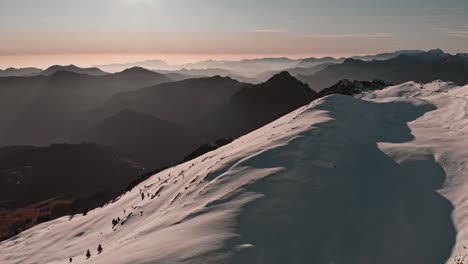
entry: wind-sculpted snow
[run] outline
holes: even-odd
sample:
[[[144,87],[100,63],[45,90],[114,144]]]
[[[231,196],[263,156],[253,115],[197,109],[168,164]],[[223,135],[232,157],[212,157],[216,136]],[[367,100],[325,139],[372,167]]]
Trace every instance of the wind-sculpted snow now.
[[[227,145],[193,160],[158,173],[118,199],[83,216],[65,217],[39,225],[9,240],[0,243],[0,263],[67,263],[71,256],[74,263],[111,263],[122,264],[145,263],[322,263],[330,264],[421,263],[427,264],[460,263],[465,259],[468,222],[468,192],[466,163],[468,159],[467,116],[468,87],[456,87],[449,83],[437,82],[425,85],[412,82],[361,95],[362,99],[338,95],[321,98]],[[99,255],[96,249],[100,243],[104,250]],[[85,255],[88,248],[92,254],[88,260]],[[118,218],[118,222],[114,227],[111,220]]]

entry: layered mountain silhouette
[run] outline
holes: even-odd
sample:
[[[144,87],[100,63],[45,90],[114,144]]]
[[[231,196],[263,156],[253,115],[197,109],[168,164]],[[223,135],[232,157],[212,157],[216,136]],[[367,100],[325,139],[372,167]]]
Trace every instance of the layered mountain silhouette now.
[[[280,73],[281,71],[285,71],[289,72],[292,76],[301,78],[305,75],[313,75],[318,72],[325,69],[329,66],[336,64],[340,64],[344,62],[347,58],[336,58],[330,57],[316,58],[313,57],[300,60],[296,67],[281,70],[271,71],[265,71],[253,77],[262,82],[263,82],[270,78],[274,75]],[[354,59],[367,61],[380,60],[387,60],[398,56],[404,54],[418,54],[423,53],[423,51],[417,50],[402,50],[400,51],[362,56],[354,56],[349,58]]]
[[[165,62],[161,60],[145,60],[147,61],[142,61],[129,63],[125,63],[109,64],[99,65],[95,66],[106,71],[113,72],[118,72],[128,68],[137,67],[141,67],[149,69],[164,69],[169,68],[169,65]]]
[[[55,65],[50,67],[43,71],[37,73],[37,74],[42,75],[48,76],[60,71],[65,71],[75,73],[90,75],[104,75],[109,74],[96,67],[88,68],[81,68],[74,65],[63,66],[61,65]]]
[[[366,61],[379,60],[386,60],[394,58],[402,54],[418,54],[424,52],[420,50],[402,50],[398,51],[385,53],[381,53],[373,55],[355,56],[349,57],[352,59],[362,60]],[[344,62],[346,59],[345,57],[339,58],[328,57],[318,58],[311,57],[301,60],[297,67],[311,67],[319,65],[325,63],[332,63],[336,64]]]
[[[340,58],[328,57],[318,58],[310,57],[312,58],[307,58],[300,61],[300,63],[296,66],[299,67],[304,68],[308,68],[312,67],[326,63],[333,63],[331,64],[341,63],[346,59],[344,58]]]
[[[257,78],[251,78],[247,77],[237,74],[225,69],[219,68],[189,69],[183,68],[179,70],[156,70],[154,71],[159,72],[169,76],[176,74],[180,76],[179,80],[191,78],[212,77],[214,76],[229,77],[236,80],[241,82],[252,83],[258,83]]]
[[[167,76],[140,68],[133,68],[119,73],[99,76],[76,73],[62,70],[48,76],[16,77],[0,78],[0,114],[2,125],[0,129],[0,145],[28,144],[37,145],[43,145],[58,142],[64,142],[73,134],[96,120],[92,117],[83,114],[100,106],[114,95],[120,92],[126,92],[161,83],[171,81]]]
[[[289,73],[293,76],[304,75],[311,75],[316,73],[322,70],[331,65],[334,65],[335,63],[330,62],[328,63],[324,63],[309,67],[296,67],[279,71],[267,71],[255,76],[255,80],[256,79],[262,82],[263,82],[269,79],[275,75],[283,71],[287,71]]]
[[[381,53],[373,55],[354,56],[350,58],[356,59],[369,61],[376,60],[386,60],[391,59],[403,54],[417,54],[424,53],[424,51],[420,50],[398,50],[400,51]]]
[[[267,58],[249,59],[245,59],[237,61],[226,61],[210,60],[191,63],[180,65],[174,66],[177,68],[201,69],[212,68],[219,68],[228,70],[244,76],[251,77],[261,73],[265,71],[277,71],[294,67],[296,67],[301,60],[299,59],[293,59],[281,57],[282,58]]]
[[[109,146],[121,152],[129,154],[133,159],[137,160],[148,168],[157,168],[173,164],[178,161],[182,160],[184,156],[200,144],[194,136],[189,133],[181,126],[167,121],[161,120],[149,114],[142,114],[131,110],[125,109],[99,122],[84,132],[73,138],[73,141],[80,142],[91,142],[106,146]]]
[[[148,87],[134,91],[125,93],[120,93],[114,96],[92,115],[105,117],[122,110],[127,109],[142,113],[152,114],[155,117],[175,123],[186,124],[195,122],[214,112],[219,110],[228,103],[231,97],[243,87],[250,86],[227,77],[214,76],[213,77],[189,79],[175,82],[170,82]]]
[[[32,67],[22,68],[13,68],[11,67],[4,70],[1,70],[0,68],[0,77],[22,76],[26,76],[38,74],[38,73],[42,72],[42,70],[37,68]]]
[[[366,61],[354,59],[347,59],[341,64],[333,65],[329,66],[313,75],[298,75],[299,79],[309,84],[312,89],[319,91],[332,85],[342,79],[359,80],[363,80],[370,81],[374,79],[379,79],[391,83],[400,83],[414,80],[424,82],[428,82],[439,79],[446,80],[450,80],[460,85],[468,84],[468,55],[464,54],[449,55],[440,50],[431,50],[431,51],[420,53],[401,54],[394,58],[387,60],[380,60]]]
[[[117,94],[108,101],[101,107],[87,114],[98,119],[92,127],[73,136],[73,142],[91,142],[111,146],[118,150],[129,154],[134,158],[152,168],[171,165],[180,161],[191,152],[198,153],[196,149],[205,144],[209,144],[219,139],[236,137],[260,127],[300,106],[308,103],[316,97],[316,93],[305,84],[292,77],[289,73],[285,72],[276,75],[266,82],[258,85],[241,83],[228,77],[217,76],[213,77],[191,79],[175,82],[165,83],[140,89],[136,91]]]
[[[4,145],[24,144],[29,145],[44,145],[56,142],[92,142],[112,146],[135,157],[146,164],[157,158],[161,164],[177,162],[200,145],[222,138],[237,136],[261,126],[301,105],[308,103],[316,95],[313,91],[286,72],[277,74],[265,83],[255,85],[239,82],[228,77],[219,76],[190,79],[174,82],[166,82],[169,77],[141,68],[132,68],[119,73],[101,76],[84,75],[67,71],[60,71],[48,76],[39,76],[24,78],[1,78],[0,85],[8,88],[0,91],[5,104],[1,115],[5,125],[1,131],[0,143]],[[148,135],[141,136],[141,141],[147,141],[154,137],[175,145],[177,140],[183,143],[184,148],[176,148],[177,155],[158,156],[159,152],[147,154],[143,143],[134,142],[135,147],[118,145],[136,131],[135,127],[148,131]],[[149,83],[165,82],[145,87]],[[156,147],[159,141],[153,140]],[[13,106],[7,102],[16,102]]]
[[[12,147],[0,149],[0,172],[4,177],[0,179],[4,194],[1,198],[14,208],[50,199],[43,203],[51,210],[37,218],[42,217],[40,221],[70,213],[62,208],[73,199],[87,199],[79,208],[83,209],[89,205],[97,206],[134,180],[142,171],[142,167],[153,169],[177,164],[184,159],[193,158],[223,145],[238,137],[261,127],[317,98],[331,94],[353,95],[360,92],[381,89],[389,84],[384,81],[351,81],[339,79],[326,89],[318,93],[292,75],[309,74],[313,76],[321,76],[337,67],[350,64],[354,67],[370,64],[361,70],[351,72],[352,80],[368,75],[373,78],[372,70],[381,74],[391,70],[402,61],[410,65],[423,65],[425,70],[440,68],[431,65],[443,62],[452,70],[461,73],[466,59],[464,55],[450,55],[433,51],[426,53],[404,54],[387,61],[362,61],[348,58],[342,65],[324,63],[306,68],[293,66],[286,72],[271,71],[272,77],[260,84],[243,83],[230,77],[203,77],[191,74],[200,73],[204,70],[191,70],[159,73],[136,66],[114,74],[103,74],[70,69],[59,69],[49,74],[25,77],[0,77],[0,145],[46,145],[53,142],[86,143],[77,145],[62,144],[45,147]],[[57,201],[56,196],[61,196],[71,192],[75,198],[70,198],[52,213]],[[275,66],[298,63],[298,60],[272,59]],[[242,61],[250,65],[264,65],[265,59]],[[231,73],[220,69],[204,69],[205,73]],[[106,181],[96,178],[97,173]],[[31,190],[31,186],[37,186],[38,190]],[[9,226],[10,236],[14,230]],[[49,186],[42,189],[41,183]],[[173,81],[178,78],[185,78],[180,81]]]
[[[293,77],[287,72],[281,72],[265,82],[254,86],[245,87],[234,95],[226,106],[220,112],[215,114],[205,121],[205,122],[210,129],[209,133],[214,133],[218,138],[229,137],[236,137],[256,129],[299,107],[308,103],[317,97],[317,94],[305,84]]]

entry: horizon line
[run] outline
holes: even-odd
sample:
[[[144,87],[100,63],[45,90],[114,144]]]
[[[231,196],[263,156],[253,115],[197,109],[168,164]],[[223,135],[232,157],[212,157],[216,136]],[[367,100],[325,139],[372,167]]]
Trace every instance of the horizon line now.
[[[274,59],[285,58],[293,60],[298,60],[310,58],[319,58],[332,57],[336,59],[358,56],[370,56],[384,53],[388,53],[409,50],[416,50],[427,51],[439,48],[427,49],[406,49],[387,50],[365,53],[321,53],[293,54],[295,53],[285,54],[268,53],[262,54],[211,54],[179,53],[74,53],[30,54],[12,54],[10,55],[0,54],[0,69],[13,68],[23,68],[30,67],[45,68],[56,65],[75,65],[81,67],[91,67],[106,66],[114,64],[127,64],[158,60],[168,64],[170,66],[180,66],[186,64],[195,63],[212,60],[217,61],[237,61],[259,59]],[[445,53],[454,54],[464,53],[462,52],[455,53],[444,51]]]

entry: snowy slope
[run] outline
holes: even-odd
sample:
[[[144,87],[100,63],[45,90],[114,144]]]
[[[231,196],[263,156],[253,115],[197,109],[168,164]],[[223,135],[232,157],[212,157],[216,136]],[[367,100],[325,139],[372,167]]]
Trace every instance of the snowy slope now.
[[[310,263],[340,264],[407,263],[463,263],[468,247],[468,135],[468,86],[456,87],[451,83],[437,82],[425,85],[411,82],[352,98],[347,96],[334,95],[317,100],[215,151],[157,174],[114,202],[90,212],[85,216],[65,217],[36,226],[11,239],[0,243],[0,263],[67,263],[70,256],[74,263],[114,263],[118,264],[151,263]],[[112,218],[121,218],[122,222],[112,229]],[[84,259],[87,248],[92,252],[91,259]],[[96,251],[99,243],[105,250],[99,255]],[[142,201],[140,188],[145,197]]]

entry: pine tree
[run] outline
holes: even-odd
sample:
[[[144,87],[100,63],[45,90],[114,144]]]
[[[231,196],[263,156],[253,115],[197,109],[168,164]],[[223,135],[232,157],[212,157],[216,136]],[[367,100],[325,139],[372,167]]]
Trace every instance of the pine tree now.
[[[88,248],[86,255],[86,257],[88,260],[91,256],[91,254]]]
[[[101,245],[100,243],[97,249],[99,255],[103,250],[102,246]]]

